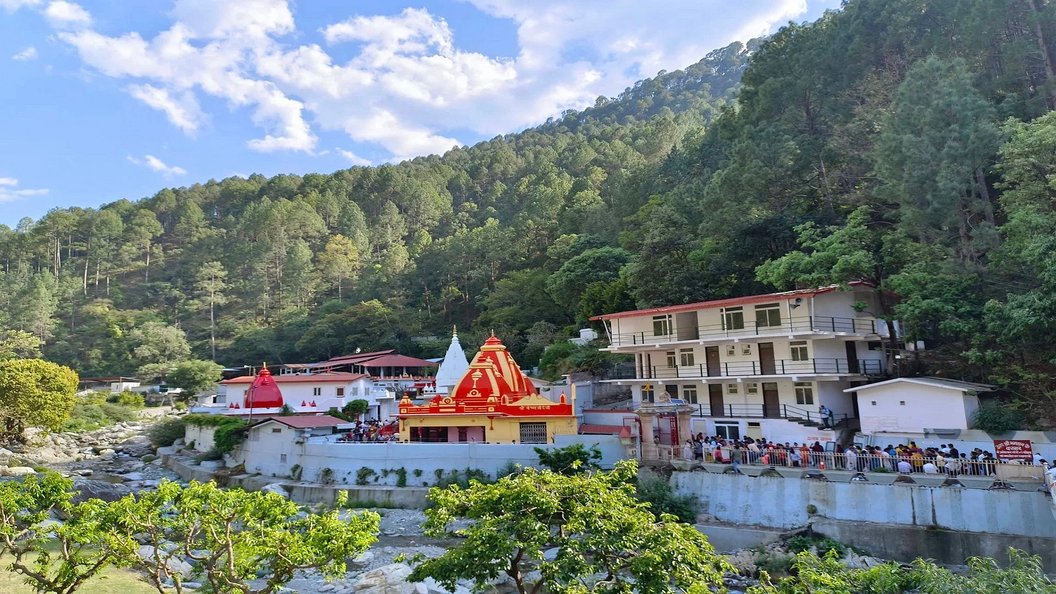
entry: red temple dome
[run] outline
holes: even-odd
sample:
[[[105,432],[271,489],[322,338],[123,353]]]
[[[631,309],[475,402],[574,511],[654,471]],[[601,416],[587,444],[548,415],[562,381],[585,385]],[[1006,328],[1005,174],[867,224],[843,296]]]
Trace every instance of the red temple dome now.
[[[244,405],[246,409],[263,408],[267,409],[274,408],[280,408],[284,405],[284,401],[281,392],[279,388],[265,364],[246,393],[244,401]]]
[[[524,375],[506,348],[498,338],[492,336],[483,345],[470,364],[469,369],[451,392],[451,396],[457,400],[466,399],[486,399],[492,397],[500,399],[504,396],[512,400],[531,394],[538,394],[537,389]]]

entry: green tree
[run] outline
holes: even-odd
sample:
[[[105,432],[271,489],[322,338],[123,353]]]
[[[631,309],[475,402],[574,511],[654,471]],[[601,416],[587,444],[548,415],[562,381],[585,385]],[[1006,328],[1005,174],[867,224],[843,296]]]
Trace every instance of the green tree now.
[[[2,431],[9,437],[20,437],[25,427],[38,427],[58,431],[68,418],[76,401],[75,395],[78,383],[78,376],[72,369],[39,359],[15,359],[0,362],[0,421],[3,427]]]
[[[191,350],[183,331],[179,329],[160,322],[152,321],[135,328],[130,334],[134,357],[140,365],[155,363],[169,363],[185,360],[190,354]]]
[[[162,481],[155,489],[128,496],[111,505],[111,511],[118,519],[113,535],[127,543],[121,562],[140,570],[160,593],[166,592],[165,582],[171,581],[178,594],[189,590],[183,585],[189,578],[172,569],[168,562],[175,557],[186,557],[196,562],[195,574],[201,576],[213,593],[270,594],[281,590],[300,570],[316,569],[329,578],[344,576],[347,570],[345,562],[367,550],[375,540],[380,517],[372,512],[349,514],[340,511],[342,500],[334,511],[304,514],[297,504],[278,494],[219,488],[215,483],[192,483],[184,489],[177,483]],[[151,555],[140,556],[138,538],[146,538]],[[264,584],[254,585],[259,576]]]
[[[429,576],[452,591],[459,580],[471,580],[478,589],[504,574],[513,579],[519,593],[588,591],[613,593],[634,591],[649,594],[702,591],[721,585],[723,573],[734,570],[695,528],[666,515],[658,520],[646,506],[636,501],[631,481],[638,467],[632,462],[620,462],[614,471],[567,475],[531,469],[499,479],[495,484],[471,482],[468,488],[431,489],[429,498],[434,506],[427,510],[426,532],[433,536],[456,536],[465,539],[439,557],[418,562],[410,578],[417,582]],[[468,527],[451,530],[451,523],[460,516],[473,521]],[[548,560],[542,553],[557,547],[557,556]],[[539,578],[529,578],[529,566],[539,571]]]
[[[0,361],[12,359],[31,359],[40,357],[41,340],[31,333],[15,330],[0,332]]]
[[[188,360],[178,363],[173,371],[168,375],[167,382],[170,386],[183,390],[185,398],[191,398],[203,391],[214,388],[222,377],[222,366],[210,361]]]
[[[584,293],[589,285],[596,282],[614,282],[620,278],[620,271],[630,260],[630,254],[621,248],[603,247],[603,248],[587,250],[566,261],[547,281],[547,289],[556,302],[573,311],[577,309]]]
[[[212,361],[216,361],[216,335],[215,310],[216,306],[224,305],[228,300],[224,292],[227,288],[227,272],[219,262],[206,262],[197,272],[195,288],[198,298],[208,305],[210,320],[210,344]]]
[[[547,449],[536,447],[534,449],[539,459],[540,464],[551,471],[567,475],[576,474],[598,469],[597,461],[601,461],[602,455],[596,445],[588,449],[582,444],[572,444],[572,445],[560,448]]]
[[[350,239],[342,235],[335,235],[329,241],[323,251],[317,257],[318,263],[324,279],[337,289],[338,301],[342,301],[342,289],[345,281],[355,279],[360,266],[358,247]]]

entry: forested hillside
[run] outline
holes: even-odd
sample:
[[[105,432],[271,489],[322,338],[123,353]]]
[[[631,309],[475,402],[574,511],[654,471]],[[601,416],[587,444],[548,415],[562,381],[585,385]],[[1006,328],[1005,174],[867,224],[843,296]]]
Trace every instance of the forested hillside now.
[[[494,328],[526,366],[592,315],[633,307],[688,302],[812,284],[866,280],[898,295],[880,315],[897,316],[928,349],[918,360],[903,361],[901,370],[1000,383],[1036,423],[1056,425],[1056,256],[1056,7],[1051,0],[852,0],[812,25],[786,27],[761,44],[732,44],[684,70],[660,74],[611,99],[523,132],[405,163],[320,174],[233,178],[159,192],[138,202],[118,201],[95,210],[65,209],[0,232],[0,328],[29,330],[45,341],[45,356],[86,373],[132,373],[142,365],[168,362],[193,355],[229,364],[320,359],[361,348],[396,347],[413,354],[441,356],[444,343],[420,338],[446,335],[455,323],[468,342]]]

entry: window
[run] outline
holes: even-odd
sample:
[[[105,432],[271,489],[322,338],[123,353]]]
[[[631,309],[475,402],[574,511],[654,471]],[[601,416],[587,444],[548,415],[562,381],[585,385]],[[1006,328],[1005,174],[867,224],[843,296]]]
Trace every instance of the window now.
[[[653,330],[654,336],[666,336],[670,334],[670,316],[653,316]]]
[[[282,433],[282,429],[280,428],[274,428],[270,431],[273,433]]]
[[[739,423],[716,423],[715,425],[716,435],[722,437],[727,440],[740,440],[740,428]]]
[[[650,386],[648,386],[643,388],[641,393],[643,402],[648,402],[652,403],[655,402],[655,394],[654,389]]]
[[[519,424],[520,430],[520,443],[529,444],[543,444],[547,443],[547,424],[544,422],[523,422]]]
[[[351,388],[351,395],[354,396],[359,396],[359,388],[360,387],[356,386]]]
[[[746,383],[746,394],[758,394],[758,383]]]
[[[692,367],[694,364],[694,352],[692,348],[688,349],[680,349],[680,360],[681,366],[688,367]]]
[[[739,330],[744,328],[744,315],[741,307],[732,307],[723,309],[723,330]]]
[[[756,324],[757,328],[771,328],[780,327],[781,323],[780,310],[779,304],[764,304],[755,306],[756,318]]]
[[[735,395],[739,393],[739,386],[735,383],[731,383],[733,384],[727,384],[727,393],[731,395]]]
[[[791,359],[794,361],[805,361],[809,360],[808,349],[806,341],[795,341],[789,343],[790,347]]]
[[[683,386],[683,396],[687,403],[694,404],[698,404],[697,395],[697,386],[693,385],[688,386]]]
[[[336,389],[336,396],[340,398],[345,396],[345,388],[343,387],[339,387],[337,388]]]
[[[749,356],[752,354],[752,348],[751,344],[747,343],[743,344],[742,345],[742,355]]]
[[[677,366],[676,356],[676,352],[666,352],[667,368],[673,368]]]
[[[796,400],[797,404],[802,405],[811,405],[814,403],[813,394],[813,385],[809,382],[795,382],[794,385]]]
[[[321,396],[321,387],[316,387],[314,388],[313,389],[313,396]]]
[[[734,345],[728,345],[727,348],[727,356],[732,357],[736,356],[736,346]]]
[[[287,454],[280,454],[280,463],[286,463],[287,461]]]

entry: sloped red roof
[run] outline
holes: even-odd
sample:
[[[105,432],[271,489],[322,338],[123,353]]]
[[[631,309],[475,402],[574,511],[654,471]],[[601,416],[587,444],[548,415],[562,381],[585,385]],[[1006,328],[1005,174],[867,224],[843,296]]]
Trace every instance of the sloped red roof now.
[[[394,353],[384,355],[368,361],[357,362],[357,364],[366,367],[437,367],[438,363]]]
[[[357,379],[369,377],[367,374],[339,372],[334,372],[330,373],[323,373],[271,376],[274,381],[278,384],[291,383],[345,383],[357,380]],[[218,382],[223,385],[242,384],[252,384],[256,376],[242,376]]]
[[[825,287],[810,289],[803,289],[774,293],[739,297],[678,305],[660,307],[606,314],[593,317],[589,319],[595,321],[599,320],[682,312],[752,304],[794,299],[798,297],[806,297],[837,291],[842,285],[831,285]],[[868,285],[868,283],[856,282],[847,283],[847,286],[853,286]]]
[[[345,355],[332,358],[326,363],[334,363],[339,362],[343,364],[351,363],[355,363],[376,358],[385,355],[395,353],[394,349],[364,353],[358,353],[350,355]]]

